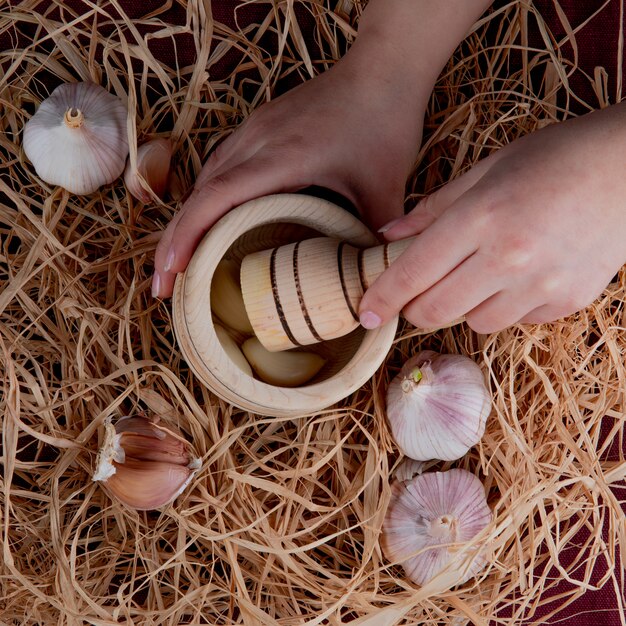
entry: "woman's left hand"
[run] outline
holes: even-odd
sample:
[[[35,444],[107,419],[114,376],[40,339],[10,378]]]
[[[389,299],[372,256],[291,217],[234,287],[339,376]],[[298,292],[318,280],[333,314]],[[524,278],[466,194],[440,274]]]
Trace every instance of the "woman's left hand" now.
[[[384,236],[391,241],[418,235],[412,245],[386,270],[364,295],[360,308],[362,324],[370,329],[384,323],[401,310],[408,321],[421,328],[440,328],[465,315],[468,325],[478,333],[496,332],[518,322],[539,323],[552,321],[582,309],[598,296],[626,260],[626,103],[539,130],[506,146],[420,202],[411,213],[389,224]]]

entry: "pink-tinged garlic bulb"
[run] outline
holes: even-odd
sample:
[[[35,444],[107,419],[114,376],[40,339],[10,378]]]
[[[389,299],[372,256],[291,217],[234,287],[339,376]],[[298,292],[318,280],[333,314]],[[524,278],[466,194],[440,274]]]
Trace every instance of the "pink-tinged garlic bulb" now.
[[[89,194],[119,177],[123,171],[129,149],[126,130],[127,109],[119,99],[94,83],[71,83],[61,85],[45,100],[24,127],[23,138],[24,151],[39,176],[48,183],[60,186],[75,194]]]
[[[167,187],[170,173],[170,166],[172,154],[172,143],[169,139],[157,138],[144,143],[137,149],[137,157],[136,168],[132,167],[130,159],[127,164],[124,174],[124,181],[129,192],[138,200],[144,203],[149,203],[152,199],[149,189],[159,198],[163,198]]]
[[[387,394],[387,416],[394,440],[403,453],[413,459],[423,461],[435,459],[444,460],[455,460],[460,458],[481,439],[492,404],[491,396],[485,384],[483,374],[478,365],[466,356],[451,354],[438,354],[432,351],[423,351],[406,362],[399,374],[390,383]]]
[[[201,464],[190,443],[173,431],[158,424],[158,418],[151,419],[141,416],[126,416],[121,418],[113,425],[109,419],[105,423],[105,434],[104,441],[99,453],[93,480],[102,482],[113,497],[132,508],[139,510],[150,510],[162,507],[172,502],[188,486]]]
[[[392,494],[383,524],[381,539],[381,546],[387,559],[402,566],[408,578],[420,586],[425,584],[445,569],[452,585],[461,584],[478,573],[487,564],[483,546],[477,545],[461,550],[491,522],[492,514],[487,503],[483,485],[477,477],[464,469],[452,469],[446,472],[427,472],[405,482],[395,482],[392,487]]]

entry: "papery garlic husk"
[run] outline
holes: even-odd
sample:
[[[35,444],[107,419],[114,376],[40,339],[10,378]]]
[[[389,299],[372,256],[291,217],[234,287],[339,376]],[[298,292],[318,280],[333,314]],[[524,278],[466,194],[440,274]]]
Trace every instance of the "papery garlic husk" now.
[[[243,372],[249,376],[253,376],[252,368],[243,353],[241,349],[232,336],[228,332],[228,331],[218,324],[214,324],[215,332],[220,343],[225,352],[234,364],[238,366]]]
[[[239,274],[240,266],[235,261],[228,259],[222,259],[216,267],[211,280],[211,290],[210,295],[212,312],[228,327],[246,334],[253,334],[253,329],[246,310],[241,290]]]
[[[285,351],[275,352],[269,352],[255,336],[243,342],[241,349],[254,371],[261,380],[270,384],[285,387],[294,387],[304,384],[315,376],[325,364],[325,360],[317,354],[308,352]]]
[[[415,477],[423,473],[426,468],[427,464],[426,462],[416,460],[406,457],[397,467],[393,475],[395,479],[401,482],[411,480]]]
[[[157,197],[162,199],[168,184],[173,145],[169,139],[158,138],[146,142],[139,146],[137,152],[136,167],[132,167],[130,158],[124,172],[124,181],[129,192],[138,200],[144,203],[149,203],[152,199],[150,191],[143,186],[148,186]],[[145,181],[143,185],[141,178]]]
[[[25,125],[23,133],[23,143],[25,154],[34,166],[37,173],[43,180],[51,184],[60,186],[75,194],[89,194],[119,177],[123,171],[129,150],[126,130],[127,109],[118,98],[94,83],[71,83],[58,86],[47,99],[43,101],[34,115]]]
[[[394,440],[403,453],[413,459],[423,461],[435,459],[444,460],[455,460],[461,458],[473,446],[478,443],[484,433],[486,420],[491,410],[492,400],[484,381],[484,376],[479,366],[467,356],[452,354],[438,354],[432,351],[423,351],[406,362],[399,374],[390,382],[387,393],[387,416]]]
[[[142,416],[126,416],[121,418],[113,425],[110,420],[106,420],[104,441],[99,453],[93,480],[102,482],[113,496],[128,506],[138,510],[150,510],[162,507],[170,503],[183,492],[199,468],[201,463],[190,444],[181,436],[158,423],[158,418],[149,418]]]
[[[452,469],[445,472],[427,472],[405,482],[393,482],[391,497],[383,524],[381,539],[381,546],[387,559],[402,566],[407,576],[418,585],[424,585],[446,569],[446,585],[451,586],[461,584],[478,573],[486,564],[485,545],[469,543],[491,522],[492,514],[487,502],[484,487],[477,477],[464,469]]]

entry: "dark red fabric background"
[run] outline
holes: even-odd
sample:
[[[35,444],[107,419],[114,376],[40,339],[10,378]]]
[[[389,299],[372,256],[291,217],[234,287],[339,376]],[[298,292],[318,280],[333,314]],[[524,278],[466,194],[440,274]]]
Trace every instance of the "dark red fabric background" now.
[[[608,85],[609,103],[615,103],[622,96],[617,92],[618,42],[621,26],[620,13],[620,0],[609,0],[607,4],[577,35],[580,70],[571,77],[571,84],[576,94],[593,109],[599,106],[598,100],[584,72],[592,77],[596,66],[604,67],[609,77]],[[602,590],[588,592],[569,607],[548,619],[544,623],[557,623],[567,626],[590,626],[598,624],[605,626],[621,626],[614,588],[608,583]],[[235,29],[260,20],[270,11],[269,5],[246,5],[236,0],[214,0],[212,6],[214,20]],[[171,40],[151,40],[150,46],[156,57],[166,65],[173,65],[177,61],[179,66],[191,65],[195,61],[192,41],[183,36],[176,39],[176,48]],[[604,5],[606,0],[559,0],[573,28],[581,24]],[[566,34],[551,0],[534,2],[542,15],[546,18],[557,41]],[[129,16],[138,19],[161,6],[163,2],[122,0],[121,5]],[[27,26],[21,33],[0,32],[0,49],[20,47],[30,38]],[[219,80],[229,75],[238,58],[233,53],[223,58],[211,71],[210,79]],[[310,45],[314,47],[313,33],[314,23],[308,11],[298,9],[302,30]],[[185,13],[175,4],[166,16],[167,22],[185,24]],[[539,609],[530,623],[539,623],[558,606],[558,602]],[[603,559],[598,559],[594,579],[598,580],[606,568]],[[295,85],[294,78],[278,86],[281,92]],[[84,6],[79,0],[64,3],[78,11]],[[542,45],[540,36],[536,32],[531,40],[538,48]],[[560,593],[571,587],[562,581],[555,593]],[[570,562],[566,550],[562,557],[562,564],[566,565]],[[624,501],[624,489],[615,492]],[[503,609],[499,616],[507,616],[507,610]],[[558,578],[558,572],[554,571],[549,576]],[[264,46],[271,47],[273,42],[267,41]],[[582,114],[586,107],[578,107]],[[10,0],[9,4],[20,4]],[[618,458],[615,450],[614,461]]]

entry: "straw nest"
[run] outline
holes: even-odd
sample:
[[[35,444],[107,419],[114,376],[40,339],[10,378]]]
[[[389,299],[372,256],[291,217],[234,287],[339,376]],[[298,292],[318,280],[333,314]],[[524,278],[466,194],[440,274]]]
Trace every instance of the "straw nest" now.
[[[396,624],[518,624],[549,602],[553,614],[589,589],[609,585],[621,599],[625,589],[617,560],[626,533],[620,499],[624,500],[625,277],[622,272],[593,305],[568,319],[539,327],[516,327],[491,336],[477,336],[462,326],[420,338],[402,328],[385,365],[366,386],[331,411],[297,420],[263,418],[233,409],[204,389],[193,377],[174,342],[169,304],[149,297],[152,257],[158,236],[214,144],[291,77],[304,80],[328,67],[350,44],[362,5],[334,1],[251,3],[265,8],[263,21],[232,29],[211,18],[209,2],[169,2],[181,22],[168,23],[161,7],[130,20],[117,3],[43,3],[27,0],[0,9],[0,30],[16,47],[0,52],[0,323],[2,440],[1,575],[2,618],[6,624]],[[378,538],[398,456],[384,418],[384,390],[406,356],[424,347],[470,355],[483,367],[493,393],[494,409],[482,443],[456,465],[477,473],[486,484],[495,519],[488,529],[491,563],[478,579],[453,590],[412,587],[381,555]],[[416,198],[516,137],[568,115],[574,97],[567,82],[577,67],[562,54],[577,35],[564,23],[566,37],[557,42],[531,6],[505,2],[480,21],[444,71],[431,101],[425,143],[409,192]],[[92,79],[125,99],[137,118],[136,139],[171,134],[176,144],[175,184],[166,204],[145,206],[134,203],[120,182],[82,199],[43,184],[22,154],[20,132],[38,104],[59,82]],[[136,513],[113,503],[91,476],[105,418],[140,411],[154,411],[181,428],[202,454],[203,466],[190,488],[173,505],[160,512]],[[153,44],[183,45],[194,48],[195,63],[169,68],[155,59]],[[211,72],[223,58],[233,58],[228,74],[215,81]],[[586,78],[604,101],[606,84],[599,72]],[[301,30],[312,28],[318,45],[308,50]],[[527,37],[531,25],[542,43],[533,49]],[[623,616],[624,606],[616,599],[615,613]]]

